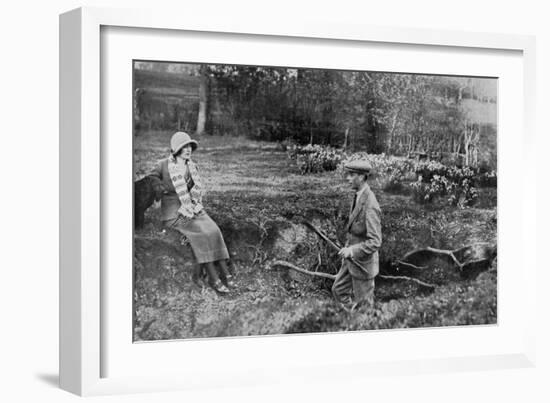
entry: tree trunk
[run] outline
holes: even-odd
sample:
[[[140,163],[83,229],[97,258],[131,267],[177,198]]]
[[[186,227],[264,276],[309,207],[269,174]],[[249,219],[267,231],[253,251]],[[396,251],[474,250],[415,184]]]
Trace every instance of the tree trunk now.
[[[465,161],[465,165],[468,166],[470,165],[470,147],[472,140],[473,131],[472,126],[468,123],[467,122],[466,127],[464,133],[464,147]]]
[[[392,119],[392,125],[389,133],[387,142],[386,151],[387,154],[391,154],[394,134],[397,122],[400,112],[400,110],[397,110]]]
[[[208,97],[208,78],[206,69],[206,65],[201,65],[200,72],[199,97],[199,110],[198,114],[196,134],[199,135],[203,134],[205,129],[206,121]]]
[[[472,128],[472,136],[471,134],[472,139],[470,144],[471,150],[471,154],[469,160],[471,165],[475,167],[479,166],[478,165],[478,155],[479,147],[480,133],[479,126],[477,125],[473,125]]]
[[[349,131],[350,131],[349,127],[346,127],[344,135],[344,139],[343,150],[346,151],[348,146]]]

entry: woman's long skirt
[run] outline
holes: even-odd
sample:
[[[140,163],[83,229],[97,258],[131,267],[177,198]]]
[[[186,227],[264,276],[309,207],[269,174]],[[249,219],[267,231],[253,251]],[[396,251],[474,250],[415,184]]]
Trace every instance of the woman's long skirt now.
[[[216,223],[210,218],[206,212],[202,211],[192,219],[186,218],[180,214],[176,219],[166,221],[165,225],[180,232],[187,237],[189,241],[197,262],[201,264],[225,259],[229,259],[229,254],[224,241],[222,233]]]

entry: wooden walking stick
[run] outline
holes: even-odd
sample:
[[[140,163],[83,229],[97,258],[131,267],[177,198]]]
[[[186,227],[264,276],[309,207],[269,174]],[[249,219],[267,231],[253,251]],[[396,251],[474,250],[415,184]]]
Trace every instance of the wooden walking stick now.
[[[301,223],[313,231],[320,237],[324,240],[336,251],[340,251],[342,247],[334,242],[325,234],[319,229],[314,226],[311,222],[305,220]],[[351,257],[345,259],[350,261],[364,273],[369,275],[368,271],[359,263]]]

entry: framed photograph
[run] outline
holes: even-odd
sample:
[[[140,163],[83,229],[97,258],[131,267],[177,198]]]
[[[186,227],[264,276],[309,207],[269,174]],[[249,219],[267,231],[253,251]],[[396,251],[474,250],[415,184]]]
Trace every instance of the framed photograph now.
[[[89,395],[282,382],[387,373],[392,374],[531,366],[534,362],[534,256],[529,251],[529,234],[534,233],[534,183],[522,173],[533,166],[534,39],[526,36],[373,27],[312,21],[281,26],[263,21],[219,21],[199,17],[186,24],[168,13],[84,8],[60,16],[60,381],[62,388],[81,395]]]

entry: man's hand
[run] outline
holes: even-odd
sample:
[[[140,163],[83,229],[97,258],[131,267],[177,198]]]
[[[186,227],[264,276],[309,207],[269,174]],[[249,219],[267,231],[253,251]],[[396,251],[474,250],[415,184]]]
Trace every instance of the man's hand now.
[[[339,250],[338,254],[344,258],[349,258],[353,256],[353,249],[350,247],[344,247]]]

